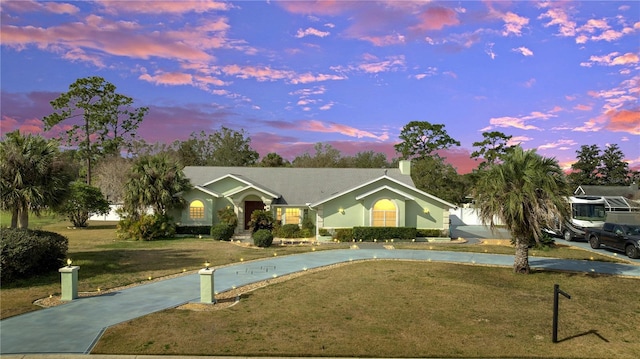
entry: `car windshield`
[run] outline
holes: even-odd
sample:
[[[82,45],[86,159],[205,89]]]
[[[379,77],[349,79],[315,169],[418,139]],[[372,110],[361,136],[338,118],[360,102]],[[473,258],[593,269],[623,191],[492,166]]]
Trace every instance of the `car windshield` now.
[[[623,227],[627,235],[640,235],[640,226],[625,226]]]

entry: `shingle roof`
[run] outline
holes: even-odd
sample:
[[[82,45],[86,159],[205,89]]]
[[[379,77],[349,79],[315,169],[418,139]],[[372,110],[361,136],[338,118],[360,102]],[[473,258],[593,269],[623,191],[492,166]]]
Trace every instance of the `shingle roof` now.
[[[630,186],[609,186],[587,185],[582,185],[577,188],[573,193],[579,195],[604,196],[623,196],[630,199],[638,195],[638,188],[637,184],[634,184]]]
[[[207,167],[187,166],[183,171],[193,185],[202,185],[230,174],[243,179],[262,188],[267,188],[272,192],[282,195],[281,199],[274,204],[304,205],[308,203],[314,203],[338,193],[352,188],[385,175],[411,187],[416,188],[410,176],[401,174],[399,169],[371,169],[349,168],[295,168],[251,167]]]

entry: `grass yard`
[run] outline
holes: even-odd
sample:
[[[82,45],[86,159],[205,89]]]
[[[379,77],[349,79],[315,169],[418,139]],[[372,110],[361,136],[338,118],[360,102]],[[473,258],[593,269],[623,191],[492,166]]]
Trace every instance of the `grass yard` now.
[[[508,269],[436,263],[389,261],[368,261],[351,264],[307,274],[244,294],[237,305],[220,310],[202,311],[171,309],[130,321],[108,329],[91,354],[130,354],[255,356],[444,357],[511,357],[636,358],[640,349],[640,305],[637,279],[559,273],[539,272],[526,276],[514,274]],[[557,283],[572,296],[571,300],[562,298],[560,306],[559,344],[551,343],[553,298],[553,286]]]
[[[494,268],[436,263],[389,261],[372,261],[355,263],[310,273],[243,294],[240,303],[225,309],[200,312],[174,308],[109,328],[95,348],[94,353],[141,354],[331,356],[447,357],[503,357],[636,358],[639,351],[640,305],[638,298],[638,279],[542,272],[526,276],[512,274],[510,268]],[[208,239],[187,238],[142,242],[116,240],[114,223],[95,222],[85,229],[75,229],[55,218],[32,217],[32,227],[60,233],[69,238],[69,256],[80,269],[79,292],[91,292],[148,281],[159,277],[198,270],[207,259],[214,267],[247,260],[312,251],[309,245],[257,249]],[[40,309],[32,302],[60,292],[59,273],[54,272],[31,279],[2,284],[0,318]],[[513,246],[394,242],[395,248],[466,251],[513,254]],[[572,300],[562,299],[559,344],[551,344],[552,293],[555,282],[572,295]],[[529,255],[590,260],[618,261],[609,257],[561,246],[550,250],[532,250]],[[351,243],[333,243],[316,247],[320,249],[348,248]]]
[[[73,264],[80,266],[78,291],[89,292],[138,283],[164,276],[201,269],[205,261],[210,261],[213,267],[237,262],[241,259],[249,260],[273,256],[273,254],[284,255],[311,251],[311,246],[301,246],[273,247],[268,249],[248,248],[227,242],[213,241],[209,239],[187,238],[163,240],[147,242],[117,240],[115,234],[116,223],[95,222],[85,229],[70,229],[70,223],[58,221],[41,226],[42,229],[59,233],[69,238],[69,247],[68,256],[73,260]],[[32,303],[39,299],[60,293],[60,276],[57,271],[34,278],[7,283],[2,283],[0,319],[40,309]],[[349,246],[332,244],[331,248]]]

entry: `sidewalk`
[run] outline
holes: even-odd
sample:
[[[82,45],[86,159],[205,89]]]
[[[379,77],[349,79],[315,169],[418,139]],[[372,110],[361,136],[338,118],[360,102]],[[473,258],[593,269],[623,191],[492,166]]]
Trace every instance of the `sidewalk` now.
[[[199,274],[191,274],[147,284],[95,297],[80,298],[63,305],[21,315],[0,321],[0,354],[41,353],[63,353],[88,354],[107,327],[155,312],[200,300]],[[216,269],[214,291],[219,292],[275,277],[342,262],[371,259],[396,259],[445,262],[510,267],[513,263],[513,255],[418,250],[403,250],[375,248],[320,251],[240,263]],[[535,269],[596,273],[640,277],[640,266],[622,264],[534,257],[530,257],[530,266]],[[135,358],[140,356],[124,356],[130,358]]]

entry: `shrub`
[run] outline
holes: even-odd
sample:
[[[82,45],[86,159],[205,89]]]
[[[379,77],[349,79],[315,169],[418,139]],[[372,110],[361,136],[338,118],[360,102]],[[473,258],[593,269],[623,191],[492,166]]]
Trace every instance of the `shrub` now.
[[[418,229],[417,232],[417,237],[445,237],[443,230],[435,229]]]
[[[272,233],[268,230],[264,229],[261,229],[253,233],[254,246],[255,245],[259,247],[270,247],[273,241],[273,237]]]
[[[301,226],[303,230],[307,230],[312,233],[315,232],[315,225],[314,225],[312,220],[311,217],[307,216],[303,219]]]
[[[109,213],[110,209],[109,203],[104,197],[99,188],[88,185],[83,182],[78,181],[70,183],[70,191],[69,195],[66,199],[56,210],[67,217],[75,227],[86,227],[90,216],[94,214],[105,215]]]
[[[213,226],[176,226],[176,234],[189,235],[208,235],[211,233],[212,227]]]
[[[216,225],[211,228],[211,235],[214,240],[219,240],[228,241],[232,238],[234,234],[235,226],[231,226],[227,224],[221,223]]]
[[[300,231],[300,238],[310,238],[315,236],[315,234],[312,229],[304,228]]]
[[[169,216],[158,214],[154,214],[152,215],[130,216],[126,217],[119,222],[117,228],[117,234],[119,238],[123,239],[149,241],[163,238],[172,237],[176,232],[176,228]]]
[[[250,221],[249,226],[253,233],[254,233],[261,229],[265,229],[271,231],[274,226],[274,220],[271,212],[263,210],[256,210],[252,212]]]
[[[324,228],[320,228],[319,231],[319,235],[322,236],[330,236],[331,234],[328,230]]]
[[[0,229],[0,252],[1,280],[5,283],[14,279],[27,277],[55,270],[64,264],[64,260],[67,256],[68,244],[68,239],[60,234],[45,231],[22,229]]]
[[[235,228],[237,226],[238,222],[238,218],[234,210],[231,206],[228,206],[224,208],[217,211],[217,215],[219,220],[220,220],[220,223],[227,224],[227,225]]]
[[[416,228],[410,227],[353,227],[353,237],[358,240],[367,241],[372,241],[375,239],[381,240],[392,239],[412,239],[416,238]]]
[[[349,228],[345,228],[341,229],[336,229],[335,232],[335,237],[338,241],[343,242],[348,242],[352,241],[354,237],[353,234],[353,229]]]
[[[301,235],[301,230],[297,224],[285,224],[278,228],[277,232],[276,230],[276,235],[281,238],[299,238],[303,235]]]

